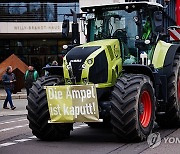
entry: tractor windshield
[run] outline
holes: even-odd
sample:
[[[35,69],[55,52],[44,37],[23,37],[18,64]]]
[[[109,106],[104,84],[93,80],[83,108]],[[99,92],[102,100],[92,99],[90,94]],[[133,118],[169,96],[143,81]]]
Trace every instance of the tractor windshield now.
[[[128,48],[135,48],[135,39],[138,34],[137,24],[135,22],[135,18],[137,15],[137,11],[127,12],[124,10],[117,10],[113,11],[107,11],[102,13],[96,14],[95,18],[90,20],[89,21],[89,41],[93,41],[98,40],[110,38],[117,38],[126,44]]]

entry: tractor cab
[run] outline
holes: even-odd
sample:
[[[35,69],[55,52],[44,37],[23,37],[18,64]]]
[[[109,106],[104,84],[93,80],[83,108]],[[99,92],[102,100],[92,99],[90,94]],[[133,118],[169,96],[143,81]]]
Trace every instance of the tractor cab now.
[[[82,8],[83,11],[88,13],[87,18],[87,40],[88,42],[105,39],[118,39],[120,43],[120,46],[124,63],[139,63],[140,54],[143,52],[147,52],[148,55],[153,48],[153,44],[158,40],[159,32],[161,32],[162,26],[162,7],[160,4],[147,2],[127,2],[129,3],[113,4],[114,5],[97,6]]]

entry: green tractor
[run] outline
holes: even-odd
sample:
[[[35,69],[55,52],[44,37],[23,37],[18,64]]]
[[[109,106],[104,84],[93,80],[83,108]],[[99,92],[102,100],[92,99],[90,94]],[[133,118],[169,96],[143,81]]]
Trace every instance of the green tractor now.
[[[176,44],[167,43],[161,40],[162,25],[163,21],[162,12],[163,8],[159,3],[141,2],[126,2],[126,3],[88,7],[82,8],[82,11],[87,12],[85,22],[87,26],[87,43],[74,47],[67,53],[63,59],[63,67],[54,66],[48,68],[50,75],[39,78],[34,84],[30,91],[27,108],[28,112],[29,127],[32,129],[32,133],[40,139],[45,140],[59,140],[68,137],[73,129],[73,123],[48,123],[50,116],[46,94],[44,87],[47,86],[70,85],[84,85],[95,84],[96,88],[99,112],[99,116],[106,125],[111,125],[113,132],[119,139],[129,141],[144,141],[153,130],[155,122],[156,121],[160,127],[178,126],[180,121],[180,45]],[[89,123],[90,126],[95,126],[100,123]]]

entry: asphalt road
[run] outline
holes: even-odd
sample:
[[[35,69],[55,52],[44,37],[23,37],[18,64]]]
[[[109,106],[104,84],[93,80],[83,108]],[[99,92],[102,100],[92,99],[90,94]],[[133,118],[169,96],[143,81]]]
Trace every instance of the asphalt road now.
[[[123,153],[128,154],[135,154],[140,153],[145,154],[156,153],[161,154],[175,153],[173,154],[179,153],[180,149],[180,143],[172,143],[173,141],[172,137],[180,138],[180,129],[159,129],[155,130],[160,133],[162,141],[160,145],[153,149],[149,147],[146,141],[139,143],[125,143],[119,142],[115,136],[111,132],[111,130],[103,128],[94,129],[89,127],[85,124],[81,123],[77,123],[74,125],[74,129],[71,133],[71,137],[62,141],[54,142],[41,141],[34,136],[28,126],[28,121],[25,115],[11,115],[12,116],[5,115],[0,117],[0,154],[45,154],[89,154],[119,154]],[[165,143],[163,137],[167,137],[171,138],[170,143]],[[26,103],[19,105],[19,107],[26,104]],[[24,107],[21,108],[24,109]]]

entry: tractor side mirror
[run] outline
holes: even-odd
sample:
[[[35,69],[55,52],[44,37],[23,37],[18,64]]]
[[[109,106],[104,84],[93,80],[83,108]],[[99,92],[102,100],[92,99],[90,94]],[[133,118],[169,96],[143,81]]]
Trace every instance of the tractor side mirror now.
[[[162,12],[160,11],[155,11],[154,14],[154,28],[155,32],[162,32],[163,20]]]
[[[62,25],[62,36],[63,38],[67,38],[69,33],[69,20],[68,19],[64,19]]]

